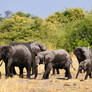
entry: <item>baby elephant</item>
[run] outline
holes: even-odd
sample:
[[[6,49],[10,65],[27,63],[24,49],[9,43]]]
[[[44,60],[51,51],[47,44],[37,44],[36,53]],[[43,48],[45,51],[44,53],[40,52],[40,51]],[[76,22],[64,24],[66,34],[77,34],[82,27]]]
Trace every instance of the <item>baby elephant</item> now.
[[[80,62],[78,71],[76,77],[77,78],[80,72],[81,74],[83,70],[85,73],[86,71],[85,80],[89,77],[88,76],[91,78],[92,78],[91,74],[92,68],[92,61],[91,63],[90,59],[87,59],[85,60],[81,62]]]

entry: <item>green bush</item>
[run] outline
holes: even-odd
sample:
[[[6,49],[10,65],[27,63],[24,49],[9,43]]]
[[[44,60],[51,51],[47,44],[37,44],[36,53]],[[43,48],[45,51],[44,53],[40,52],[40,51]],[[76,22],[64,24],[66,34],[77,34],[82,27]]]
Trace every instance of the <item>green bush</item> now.
[[[83,46],[90,46],[91,48],[92,42],[92,16],[88,16],[88,17],[81,20],[76,21],[78,22],[72,23],[71,23],[68,25],[67,26],[65,30],[66,32],[66,37],[65,35],[66,39],[65,43],[63,47],[64,47],[69,50],[71,51],[72,50],[76,47]]]

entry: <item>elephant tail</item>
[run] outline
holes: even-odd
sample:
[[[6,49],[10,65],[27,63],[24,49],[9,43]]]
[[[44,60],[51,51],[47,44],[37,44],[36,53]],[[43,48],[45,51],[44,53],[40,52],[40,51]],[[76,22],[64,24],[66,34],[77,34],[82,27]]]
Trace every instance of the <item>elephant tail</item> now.
[[[76,71],[76,70],[73,65],[72,63],[72,59],[70,57],[71,63],[70,64],[74,71]]]
[[[3,63],[3,61],[1,61],[0,68]]]

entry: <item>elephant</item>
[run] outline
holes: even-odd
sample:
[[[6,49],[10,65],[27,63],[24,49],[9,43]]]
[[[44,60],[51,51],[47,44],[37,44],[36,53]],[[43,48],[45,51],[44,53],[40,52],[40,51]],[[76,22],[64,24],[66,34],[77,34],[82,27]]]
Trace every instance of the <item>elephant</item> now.
[[[92,52],[90,47],[78,47],[74,49],[74,54],[77,58],[78,60],[79,65],[80,63],[80,62],[90,58],[92,58]]]
[[[87,59],[90,59],[91,64],[92,62],[92,52],[90,47],[78,47],[74,49],[74,53],[77,58],[79,65],[82,61],[83,62]],[[87,61],[88,61],[89,60],[87,60]],[[76,75],[77,77],[77,74]],[[90,77],[90,74],[89,75]]]
[[[36,56],[38,52],[45,51],[46,51],[46,46],[45,45],[38,42],[34,42],[30,41],[31,42],[19,43],[11,43],[10,46],[14,46],[22,44],[22,45],[26,46],[29,50],[32,56],[32,65],[31,70],[32,68],[32,74],[33,74],[37,73],[34,71],[36,70],[35,67],[36,69],[35,60],[34,62],[35,56]],[[13,68],[13,70],[14,70],[14,69]]]
[[[43,78],[41,79],[48,79],[49,77],[50,71],[53,67],[54,66],[61,69],[65,69],[66,73],[65,71],[65,77],[68,77],[68,79],[72,78],[70,71],[70,65],[72,62],[71,58],[69,54],[66,50],[62,49],[58,50],[51,50],[47,51],[39,52],[35,58],[35,61],[38,66],[40,62],[40,60],[43,61],[44,65],[45,63],[45,71],[43,75]]]
[[[15,66],[18,66],[20,70],[20,77],[23,77],[23,68],[25,67],[27,71],[27,78],[30,78],[30,71],[32,63],[32,56],[29,50],[26,46],[22,45],[18,45],[12,46],[8,45],[6,46],[2,46],[2,48],[0,48],[0,59],[2,59],[5,63],[6,76],[8,77],[11,76],[12,78],[12,74],[13,70],[12,68]],[[11,72],[10,70],[11,67]]]
[[[91,79],[92,77],[91,73],[92,71],[92,61],[91,63],[90,59],[87,59],[85,60],[81,62],[80,62],[78,71],[76,77],[77,78],[80,72],[81,74],[83,69],[84,72],[86,72],[85,79],[85,81],[88,77],[88,75]]]

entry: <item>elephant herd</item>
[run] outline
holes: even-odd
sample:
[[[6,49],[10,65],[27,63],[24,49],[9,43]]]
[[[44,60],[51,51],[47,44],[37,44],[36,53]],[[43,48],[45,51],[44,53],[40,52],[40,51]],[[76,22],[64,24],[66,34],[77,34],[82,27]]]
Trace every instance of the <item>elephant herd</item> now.
[[[47,50],[45,45],[38,42],[27,42],[23,43],[12,43],[8,45],[0,46],[0,60],[2,60],[1,63],[4,62],[5,64],[5,75],[8,79],[8,77],[13,77],[16,73],[15,67],[18,67],[20,72],[19,75],[22,79],[23,77],[23,69],[26,68],[27,74],[27,78],[30,78],[31,72],[35,75],[34,78],[35,80],[38,74],[38,67],[40,64],[44,64],[44,73],[42,79],[48,79],[51,69],[53,69],[53,74],[55,74],[55,70],[56,70],[58,75],[59,73],[59,69],[64,69],[65,71],[65,77],[68,77],[66,78],[71,79],[72,77],[70,70],[70,65],[75,71],[75,69],[72,64],[72,60],[71,57],[67,51],[63,49],[57,50]],[[76,79],[78,77],[79,73],[86,72],[85,79],[89,78],[88,77],[88,75],[91,79],[92,77],[91,73],[92,69],[92,52],[90,48],[91,47],[78,47],[74,49],[74,54],[77,58],[79,63],[79,66],[78,71],[76,75]]]

